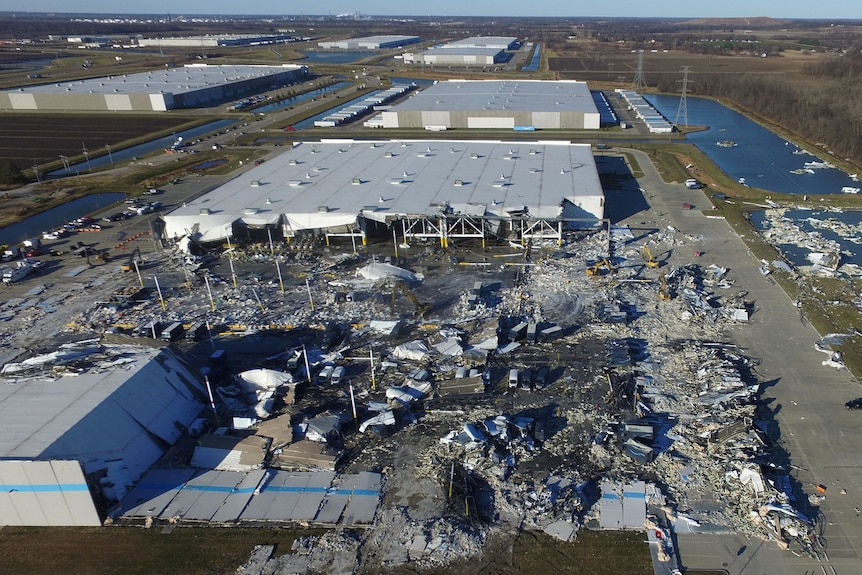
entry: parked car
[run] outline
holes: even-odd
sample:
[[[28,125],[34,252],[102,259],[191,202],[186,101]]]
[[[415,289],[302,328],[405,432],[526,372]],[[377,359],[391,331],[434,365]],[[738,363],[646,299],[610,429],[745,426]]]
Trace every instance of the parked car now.
[[[862,409],[862,398],[856,398],[845,403],[845,407],[850,410]]]

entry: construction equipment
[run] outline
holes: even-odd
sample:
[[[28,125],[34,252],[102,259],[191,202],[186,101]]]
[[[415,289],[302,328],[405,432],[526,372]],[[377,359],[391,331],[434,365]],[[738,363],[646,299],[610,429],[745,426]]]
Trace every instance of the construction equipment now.
[[[606,268],[608,275],[614,271],[611,264],[607,258],[603,258],[596,263],[591,266],[588,266],[586,270],[587,275],[592,277],[596,277],[601,275],[601,268]]]
[[[125,263],[121,264],[121,271],[126,272],[130,272],[135,270],[135,262],[139,265],[143,262],[140,249],[139,247],[135,247],[135,248]]]
[[[654,257],[654,256],[648,245],[644,244],[642,248],[642,256],[645,262],[645,265],[650,268],[658,268],[660,264]]]
[[[399,291],[406,296],[415,307],[415,313],[417,316],[426,317],[432,309],[432,305],[420,302],[403,281],[397,281],[393,283],[392,296],[392,300],[391,305],[393,310],[395,309],[397,293]]]
[[[660,276],[659,298],[663,301],[667,301],[672,299],[672,295],[668,286],[666,280],[664,273],[663,272]]]

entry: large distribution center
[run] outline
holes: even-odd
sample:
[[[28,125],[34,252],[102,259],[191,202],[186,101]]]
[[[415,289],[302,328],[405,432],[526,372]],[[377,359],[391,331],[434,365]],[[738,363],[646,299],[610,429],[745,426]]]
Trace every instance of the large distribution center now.
[[[516,48],[518,38],[512,37],[471,37],[436,46],[424,51],[416,53],[410,52],[403,54],[404,63],[413,64],[417,63],[432,65],[478,66],[493,65],[507,60],[506,51]]]
[[[404,63],[411,64],[418,63],[432,65],[454,65],[458,66],[491,65],[504,61],[505,51],[499,48],[469,47],[456,48],[436,47],[417,53],[407,53],[403,54]]]
[[[134,111],[162,111],[200,106],[241,97],[254,92],[303,80],[307,73],[307,67],[295,65],[263,66],[252,65],[189,65],[146,72],[24,87],[0,92],[0,109],[27,110]]]
[[[270,44],[291,42],[297,40],[291,34],[269,34],[265,35],[214,35],[181,37],[137,38],[138,47],[186,47],[191,48],[241,46]]]
[[[381,114],[382,126],[386,128],[408,128],[445,129],[457,128],[546,129],[600,129],[600,115],[586,83],[573,81],[509,80],[451,80],[437,83],[417,93],[412,97]]]
[[[517,41],[517,37],[492,37],[471,37],[446,43],[441,47],[446,48],[494,48],[502,50],[510,50],[515,48]]]
[[[118,500],[181,435],[200,414],[206,393],[194,369],[169,349],[133,348],[108,351],[100,346],[66,349],[14,366],[22,371],[10,372],[10,364],[5,365],[0,387],[0,418],[3,422],[3,433],[0,437],[0,525],[100,525],[100,513],[96,501]],[[29,371],[40,367],[40,361],[60,363],[75,361],[68,377],[62,377],[63,368],[35,376]],[[93,364],[91,369],[80,370],[84,363]]]
[[[333,41],[318,42],[318,46],[325,49],[370,50],[394,48],[420,42],[420,38],[416,36],[390,35],[382,35],[378,36],[374,36]]]
[[[298,143],[291,150],[243,174],[211,192],[181,206],[164,217],[166,235],[170,238],[188,237],[201,242],[223,241],[227,237],[251,229],[265,229],[290,237],[303,233],[350,237],[363,242],[369,235],[397,233],[398,237],[432,240],[446,246],[451,238],[504,239],[526,240],[534,237],[560,240],[568,229],[593,224],[604,217],[604,196],[589,144],[480,141],[378,141],[325,140],[318,143]]]

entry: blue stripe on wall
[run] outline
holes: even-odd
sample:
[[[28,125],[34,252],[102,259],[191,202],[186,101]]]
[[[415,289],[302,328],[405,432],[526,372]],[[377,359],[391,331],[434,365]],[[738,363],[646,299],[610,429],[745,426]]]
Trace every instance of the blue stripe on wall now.
[[[85,484],[62,484],[40,485],[32,485],[28,484],[12,485],[4,484],[0,486],[0,491],[8,493],[18,492],[31,493],[66,492],[88,491],[88,486]]]

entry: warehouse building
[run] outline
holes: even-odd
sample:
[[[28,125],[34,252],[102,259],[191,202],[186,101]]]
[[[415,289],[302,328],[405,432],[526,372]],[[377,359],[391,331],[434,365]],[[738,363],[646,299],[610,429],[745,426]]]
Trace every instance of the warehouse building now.
[[[408,52],[402,55],[403,61],[407,64],[416,64],[460,66],[487,66],[506,61],[506,51],[498,48],[463,47],[459,48],[435,47],[418,53]]]
[[[307,67],[294,65],[267,66],[245,65],[212,66],[208,65],[189,65],[161,70],[51,84],[22,87],[12,90],[0,91],[0,109],[11,110],[141,111],[161,111],[202,106],[238,98],[254,93],[302,81],[308,73]]]
[[[585,82],[571,81],[511,80],[450,80],[432,85],[380,115],[383,128],[420,128],[441,130],[456,128],[488,128],[538,130],[543,129],[600,129],[600,114]]]
[[[463,48],[493,48],[501,50],[513,50],[517,48],[517,37],[470,37],[446,43],[441,47],[450,49]]]
[[[181,37],[137,38],[137,43],[139,47],[178,48],[198,48],[265,45],[292,42],[297,40],[291,34],[274,34],[270,35],[214,35]]]
[[[377,141],[326,140],[315,143],[297,143],[292,149],[256,167],[203,196],[193,200],[164,216],[166,236],[172,239],[187,237],[200,242],[224,241],[227,236],[251,237],[263,229],[261,237],[292,237],[304,234],[324,235],[327,242],[338,237],[364,243],[369,236],[415,238],[448,246],[451,238],[473,238],[482,242],[495,239],[525,241],[536,237],[560,241],[569,229],[594,225],[604,218],[604,196],[589,144],[482,141]]]
[[[16,364],[4,364],[0,388],[0,418],[3,422],[3,432],[0,436],[0,525],[36,525],[45,526],[100,525],[105,506],[118,502],[134,482],[144,474],[198,417],[205,404],[206,393],[193,368],[169,348],[162,349],[84,344],[72,346]]]
[[[390,35],[379,35],[374,36],[333,41],[326,41],[317,43],[319,47],[325,49],[364,50],[372,50],[396,48],[420,42],[420,38],[416,36]]]

